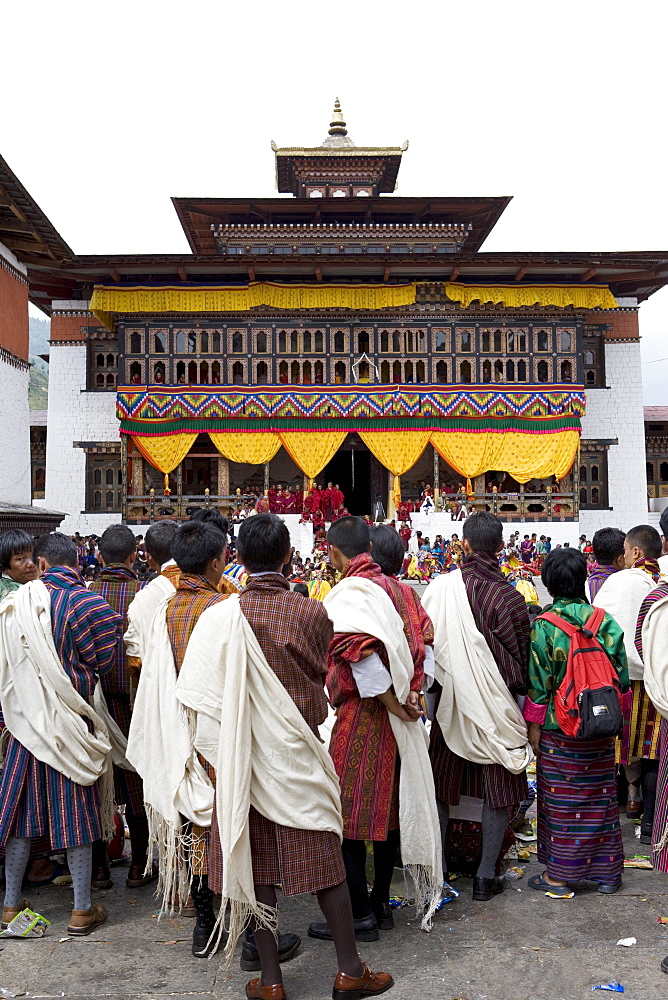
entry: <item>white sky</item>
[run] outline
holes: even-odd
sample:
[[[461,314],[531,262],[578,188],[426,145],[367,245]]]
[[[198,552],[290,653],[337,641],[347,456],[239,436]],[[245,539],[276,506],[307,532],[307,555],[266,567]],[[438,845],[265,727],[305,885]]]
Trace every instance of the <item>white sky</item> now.
[[[668,207],[666,201],[666,44],[668,5],[660,0],[550,0],[542,2],[428,0],[405,7],[394,0],[369,6],[347,0],[319,5],[261,1],[233,3],[210,0],[119,0],[112,4],[75,0],[27,0],[2,7],[4,106],[0,120],[0,152],[73,249],[79,253],[187,252],[187,245],[169,196],[266,197],[275,195],[272,138],[280,145],[317,145],[324,140],[334,97],[339,95],[351,136],[359,145],[392,145],[411,140],[398,178],[403,196],[515,195],[484,248],[493,251],[668,250]],[[668,318],[668,289],[642,305],[641,321],[646,403],[668,404],[668,359]]]

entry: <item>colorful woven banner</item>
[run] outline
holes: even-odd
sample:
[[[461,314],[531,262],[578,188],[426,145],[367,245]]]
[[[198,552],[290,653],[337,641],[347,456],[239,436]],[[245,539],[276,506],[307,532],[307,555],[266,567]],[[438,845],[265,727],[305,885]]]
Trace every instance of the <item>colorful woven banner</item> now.
[[[188,390],[177,388],[138,386],[120,387],[117,394],[117,415],[119,420],[148,421],[190,420],[205,421],[235,418],[239,431],[249,419],[328,420],[339,418],[356,421],[368,419],[381,422],[380,431],[388,418],[418,418],[422,421],[432,418],[469,417],[583,417],[586,405],[584,389],[580,386],[551,384],[524,386],[520,389],[507,386],[486,389],[467,386],[422,385],[418,387],[399,385],[384,385],[376,387],[325,386],[308,389],[301,387],[234,387]]]

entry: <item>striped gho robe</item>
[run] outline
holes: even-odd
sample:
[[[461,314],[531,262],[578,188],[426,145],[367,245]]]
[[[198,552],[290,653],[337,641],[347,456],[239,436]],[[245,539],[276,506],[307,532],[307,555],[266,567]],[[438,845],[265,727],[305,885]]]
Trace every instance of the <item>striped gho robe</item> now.
[[[327,689],[337,714],[330,741],[330,751],[340,783],[345,838],[356,840],[386,840],[389,832],[399,828],[399,782],[398,751],[386,707],[376,698],[361,698],[350,666],[376,652],[387,668],[388,660],[384,645],[375,637],[365,634],[335,634],[330,645],[328,657]],[[371,580],[383,589],[401,617],[415,668],[410,690],[421,692],[424,676],[425,645],[433,645],[433,625],[412,588],[384,574],[368,552],[352,558],[344,576],[361,576]]]
[[[513,695],[526,692],[530,627],[530,623],[524,598],[508,582],[501,571],[497,558],[483,553],[468,554],[461,566],[468,599],[478,631],[484,636],[504,681]],[[432,763],[437,799],[449,805],[458,805],[461,794],[485,800],[492,809],[518,804],[527,797],[528,789],[525,771],[516,776],[498,764],[481,765],[469,762],[453,753],[446,744],[439,724],[435,719],[431,729],[429,754]]]
[[[220,584],[225,590],[221,593],[204,575],[180,573],[176,588],[176,593],[169,601],[166,611],[166,624],[177,675],[182,666],[190,636],[201,614],[209,607],[237,591],[232,585],[223,579]],[[208,856],[210,836],[210,830],[192,825],[193,842],[194,875],[208,874]],[[215,787],[215,772],[212,766],[200,757],[201,762]]]
[[[109,564],[103,568],[98,579],[90,584],[89,591],[102,597],[122,619],[124,634],[128,626],[128,608],[137,593],[144,585],[138,578],[134,571],[123,564]],[[131,702],[130,679],[124,641],[121,633],[117,646],[113,668],[103,677],[101,682],[109,711],[125,736],[128,737],[131,718]],[[128,813],[135,815],[144,815],[142,778],[134,772],[114,766],[114,794],[116,804],[126,804]]]
[[[10,837],[31,837],[48,836],[54,851],[81,845],[100,839],[102,834],[97,783],[90,786],[79,785],[51,767],[39,761],[10,734],[0,784],[0,843],[4,846]],[[104,600],[86,588],[77,570],[63,566],[50,568],[41,578],[51,597],[51,619],[54,642],[61,663],[77,692],[88,701],[92,698],[98,678],[112,669],[121,626],[121,619]]]

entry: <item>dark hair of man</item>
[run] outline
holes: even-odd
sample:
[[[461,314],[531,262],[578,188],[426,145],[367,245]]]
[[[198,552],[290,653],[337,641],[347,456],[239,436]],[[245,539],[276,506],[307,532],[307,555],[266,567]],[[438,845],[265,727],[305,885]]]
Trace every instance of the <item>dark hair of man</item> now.
[[[400,572],[405,557],[405,553],[402,541],[396,531],[387,525],[379,525],[371,528],[371,554],[373,561],[379,565],[385,575],[394,576]]]
[[[285,523],[274,513],[263,513],[245,519],[240,526],[237,541],[238,558],[249,573],[275,572],[281,573],[285,558],[290,554],[290,535]]]
[[[78,562],[76,545],[69,537],[59,532],[55,532],[38,537],[34,547],[33,558],[36,559],[40,557],[44,559],[50,567],[65,566],[72,568],[77,568]]]
[[[462,531],[462,536],[469,544],[473,552],[481,552],[493,556],[497,554],[503,544],[503,525],[499,518],[488,512],[483,511],[471,515],[465,520]]]
[[[222,556],[226,548],[227,543],[226,536],[213,525],[205,522],[190,520],[179,527],[172,542],[172,556],[181,570],[185,574],[204,574],[210,562]]]
[[[304,583],[299,583],[295,584],[294,589],[293,587],[294,592],[299,594],[305,597],[309,597],[308,586]]]
[[[629,530],[626,535],[626,542],[631,547],[636,547],[642,550],[644,557],[650,559],[658,559],[662,553],[662,546],[661,537],[656,529],[649,525],[643,524],[635,527]]]
[[[605,565],[610,566],[619,557],[624,555],[624,546],[625,534],[621,529],[613,527],[598,529],[594,534],[592,542],[594,556],[596,561],[600,565]]]
[[[151,525],[147,530],[145,541],[145,547],[147,552],[158,566],[162,566],[172,558],[172,544],[179,526],[173,521],[161,521]]]
[[[560,599],[585,600],[585,584],[587,577],[587,561],[585,555],[577,549],[564,547],[553,550],[547,555],[541,571],[541,579],[549,593],[554,600]]]
[[[12,558],[33,550],[33,538],[27,532],[16,529],[11,529],[0,534],[0,571],[4,571],[10,568]]]
[[[661,514],[660,519],[660,526],[661,532],[664,538],[668,540],[668,507],[666,507]]]
[[[100,554],[105,564],[122,563],[132,554],[136,552],[136,542],[134,534],[128,526],[120,524],[108,526],[103,533],[99,542],[99,548]]]
[[[229,532],[229,522],[227,518],[220,514],[218,510],[214,508],[201,508],[194,512],[189,520],[194,521],[199,521],[211,524],[220,530],[226,536]]]
[[[328,543],[338,548],[343,555],[350,559],[369,550],[370,540],[370,527],[363,519],[356,516],[346,516],[339,519],[332,524],[327,534]]]

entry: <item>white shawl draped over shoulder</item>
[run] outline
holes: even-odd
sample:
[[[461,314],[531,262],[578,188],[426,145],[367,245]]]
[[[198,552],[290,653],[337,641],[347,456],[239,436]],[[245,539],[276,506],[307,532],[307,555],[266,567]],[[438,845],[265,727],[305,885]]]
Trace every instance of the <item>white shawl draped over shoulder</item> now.
[[[177,673],[166,623],[166,611],[170,596],[165,596],[158,603],[146,640],[128,739],[127,756],[143,780],[144,798],[151,836],[158,844],[160,869],[158,891],[164,895],[163,907],[172,911],[177,898],[181,902],[187,898],[189,890],[187,856],[190,840],[183,828],[184,818],[202,827],[210,827],[213,807],[213,787],[195,752],[186,714],[176,696]],[[153,862],[149,859],[147,865],[147,871]]]
[[[652,577],[641,568],[625,569],[611,575],[604,583],[594,598],[593,606],[603,609],[614,618],[623,630],[629,676],[630,680],[642,680],[644,671],[643,664],[635,646],[635,631],[640,607],[644,599],[656,585]]]
[[[461,569],[438,577],[429,584],[422,599],[423,606],[432,619],[435,631],[435,678],[443,688],[436,716],[446,743],[452,752],[476,764],[499,764],[514,774],[522,773],[534,757],[527,738],[527,727],[518,707],[503,679],[485,637],[478,631],[468,598]]]
[[[223,888],[218,930],[220,936],[225,908],[230,907],[229,935],[225,953],[229,965],[238,938],[251,917],[275,929],[276,911],[258,902],[255,897],[249,833],[249,811],[251,806],[274,823],[298,829],[331,832],[342,838],[342,825],[339,784],[330,756],[305,721],[291,697],[269,665],[251,627],[242,612],[238,596],[233,595],[203,611],[192,633],[176,687],[177,699],[196,714],[195,744],[208,760],[216,760],[216,806],[223,861]]]
[[[645,617],[642,629],[642,643],[644,666],[644,683],[649,697],[657,710],[663,717],[668,719],[668,594],[651,605]]]
[[[101,778],[100,799],[104,836],[110,839],[114,836],[112,771],[112,743],[105,720],[75,689],[60,660],[53,640],[50,594],[42,581],[34,580],[8,595],[0,606],[0,700],[7,729],[33,756],[79,785],[90,786]],[[115,741],[121,764],[125,740],[116,726]],[[109,719],[101,691],[97,697],[103,713]],[[89,730],[86,719],[91,720],[93,731]]]
[[[428,755],[428,735],[422,722],[407,722],[388,712],[390,724],[396,741],[401,762],[399,777],[399,819],[402,860],[414,879],[418,912],[423,911],[422,928],[429,931],[433,914],[441,896],[442,880],[441,840],[432,770]],[[386,648],[394,693],[402,704],[406,702],[414,672],[414,666],[401,617],[388,596],[381,587],[364,577],[350,576],[342,579],[325,598],[324,605],[333,624],[335,633],[366,634],[379,639]]]
[[[143,659],[147,645],[147,638],[150,632],[156,610],[161,601],[174,595],[176,591],[172,583],[167,577],[160,575],[152,580],[136,594],[128,607],[128,626],[124,636],[126,655]]]

